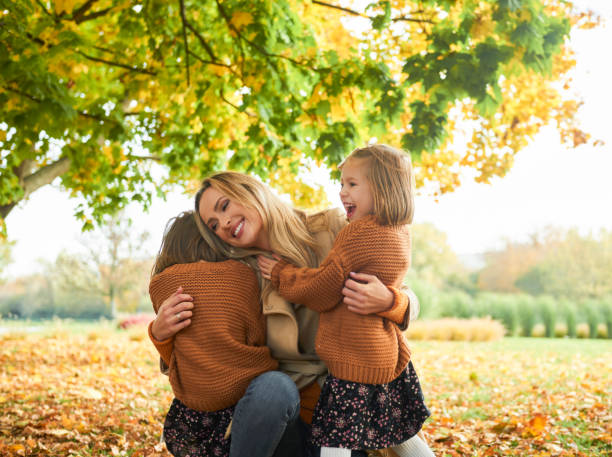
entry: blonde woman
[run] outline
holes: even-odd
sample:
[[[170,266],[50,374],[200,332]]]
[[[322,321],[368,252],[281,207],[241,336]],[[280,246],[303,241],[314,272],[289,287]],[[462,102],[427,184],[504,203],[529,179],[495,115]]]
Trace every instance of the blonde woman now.
[[[312,450],[306,448],[309,423],[323,383],[327,375],[327,369],[315,352],[315,337],[318,324],[318,314],[304,306],[286,301],[266,281],[259,278],[261,282],[261,295],[267,328],[267,343],[272,355],[279,363],[279,370],[287,375],[294,387],[287,389],[286,379],[263,383],[252,382],[241,402],[245,414],[234,418],[232,429],[232,449],[242,447],[235,442],[244,443],[243,455],[255,456],[278,456],[311,455]],[[253,260],[253,255],[268,251],[276,252],[294,265],[316,267],[330,251],[336,236],[347,223],[345,214],[339,210],[328,210],[312,215],[308,215],[285,204],[263,184],[253,177],[238,172],[222,172],[205,179],[196,196],[195,208],[200,216],[200,231],[205,238],[214,238],[222,256]],[[404,293],[392,287],[387,287],[374,276],[352,272],[342,291],[345,303],[350,311],[360,314],[376,314],[397,323],[402,329],[407,327],[409,319],[418,313],[418,301],[410,291]],[[190,324],[191,297],[179,290],[163,303],[156,319],[150,327],[150,336],[159,351],[167,357],[172,350],[173,335]],[[288,414],[276,414],[270,419],[270,402]],[[297,417],[292,403],[298,391],[300,400],[299,417]],[[364,455],[357,451],[352,455]]]

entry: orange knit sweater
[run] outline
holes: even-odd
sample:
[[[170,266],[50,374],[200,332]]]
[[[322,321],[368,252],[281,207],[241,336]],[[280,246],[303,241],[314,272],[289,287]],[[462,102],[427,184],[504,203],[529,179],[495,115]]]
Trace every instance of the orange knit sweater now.
[[[175,396],[188,407],[200,411],[214,411],[234,405],[243,395],[251,380],[262,373],[277,368],[277,363],[270,355],[269,349],[265,345],[265,323],[259,300],[259,287],[253,271],[247,266],[237,261],[231,260],[217,263],[201,262],[171,266],[152,278],[149,288],[151,299],[156,312],[163,301],[182,285],[184,292],[192,296],[194,304],[192,322],[188,327],[176,334],[173,350],[169,359],[169,378]]]
[[[360,272],[375,275],[387,286],[399,286],[410,264],[410,236],[407,226],[380,226],[372,215],[346,225],[338,235],[330,253],[318,268],[298,268],[282,260],[272,270],[272,284],[284,298],[290,301],[303,304],[321,313],[316,339],[316,352],[324,362],[332,375],[344,380],[372,384],[388,383],[397,377],[406,366],[411,356],[403,334],[395,323],[375,315],[360,315],[349,311],[343,301],[342,290],[350,272]]]

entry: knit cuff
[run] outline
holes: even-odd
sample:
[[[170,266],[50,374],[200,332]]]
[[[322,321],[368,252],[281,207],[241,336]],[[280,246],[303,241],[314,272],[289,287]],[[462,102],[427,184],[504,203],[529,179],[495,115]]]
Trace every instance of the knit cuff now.
[[[400,290],[389,285],[389,289],[393,294],[393,306],[388,310],[376,314],[395,323],[399,326],[401,330],[407,330],[410,318],[410,300],[408,296]]]
[[[152,333],[152,329],[153,321],[150,322],[148,328],[148,334],[151,341],[154,345],[164,363],[168,366],[170,361],[173,349],[174,341],[174,336],[168,338],[162,341],[157,340]]]
[[[277,264],[273,267],[273,269],[271,273],[271,282],[274,288],[277,290],[279,289],[280,281],[280,273],[283,268],[289,263],[283,260],[279,260]]]

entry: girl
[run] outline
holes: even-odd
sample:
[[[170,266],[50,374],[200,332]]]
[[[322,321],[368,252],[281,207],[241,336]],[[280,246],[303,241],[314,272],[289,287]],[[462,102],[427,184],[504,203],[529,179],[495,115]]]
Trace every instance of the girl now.
[[[337,235],[346,224],[345,212],[338,210],[326,210],[309,216],[287,205],[258,180],[248,175],[227,171],[206,178],[196,196],[195,207],[200,216],[197,220],[202,235],[216,241],[214,245],[225,258],[239,258],[270,250],[278,252],[295,264],[303,266],[317,266],[329,252]],[[245,446],[235,455],[248,455],[252,457],[268,457],[273,454],[267,450],[266,445],[273,445],[276,450],[275,456],[297,456],[296,450],[287,448],[286,443],[296,444],[296,436],[305,453],[311,417],[328,371],[315,352],[315,336],[319,318],[317,313],[302,305],[286,301],[265,281],[261,294],[267,329],[267,344],[274,358],[279,361],[279,369],[290,377],[293,390],[278,385],[276,381],[258,385],[258,389],[249,390],[239,404],[248,404],[248,411],[253,420],[240,429],[235,419],[232,428],[232,450],[241,443]],[[363,273],[355,273],[345,284],[344,301],[352,312],[365,315],[380,315],[406,328],[409,320],[418,314],[418,300],[410,290],[405,293],[393,287],[386,287],[377,277]],[[190,296],[176,291],[161,305],[159,314],[150,327],[150,337],[160,354],[171,354],[175,338],[189,325]],[[269,395],[275,394],[279,405],[285,404],[286,408],[293,407],[293,398],[299,394],[300,399],[299,412],[301,420],[293,424],[278,420],[268,423],[268,433],[259,432],[254,426],[270,416]],[[284,430],[282,442],[274,442],[274,435]]]
[[[234,260],[224,260],[203,239],[196,225],[193,212],[185,212],[170,221],[154,265],[149,290],[154,309],[158,313],[160,304],[180,286],[193,297],[193,308],[190,327],[176,336],[173,352],[165,361],[169,368],[169,378],[175,396],[164,423],[164,440],[169,451],[176,456],[226,456],[230,454],[230,442],[227,433],[236,405],[244,394],[250,382],[263,373],[278,367],[265,344],[265,325],[259,301],[259,286],[253,270],[244,264]]]
[[[340,196],[350,223],[338,235],[330,252],[318,268],[296,267],[283,260],[273,260],[259,255],[258,260],[263,277],[269,279],[282,296],[291,301],[301,303],[321,314],[316,339],[316,351],[330,371],[315,409],[312,425],[312,442],[322,448],[321,457],[350,456],[351,449],[377,449],[390,447],[401,456],[414,455],[415,448],[420,448],[424,456],[432,453],[417,435],[429,413],[425,405],[418,379],[410,361],[410,353],[402,332],[397,325],[379,316],[362,316],[350,312],[342,301],[342,287],[350,272],[358,271],[376,275],[387,285],[400,286],[410,263],[410,238],[408,228],[413,216],[412,172],[408,158],[400,151],[385,145],[376,145],[353,151],[340,167],[342,173]]]

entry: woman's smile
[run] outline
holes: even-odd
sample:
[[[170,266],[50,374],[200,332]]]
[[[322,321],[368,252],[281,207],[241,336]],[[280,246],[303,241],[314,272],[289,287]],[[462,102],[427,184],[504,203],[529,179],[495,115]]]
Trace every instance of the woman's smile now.
[[[203,192],[199,207],[199,214],[206,225],[221,239],[232,246],[246,248],[257,247],[265,249],[267,245],[262,219],[258,211],[253,208],[246,207],[236,201],[229,198],[216,188],[210,187]]]

